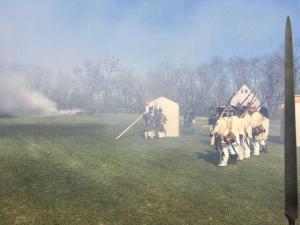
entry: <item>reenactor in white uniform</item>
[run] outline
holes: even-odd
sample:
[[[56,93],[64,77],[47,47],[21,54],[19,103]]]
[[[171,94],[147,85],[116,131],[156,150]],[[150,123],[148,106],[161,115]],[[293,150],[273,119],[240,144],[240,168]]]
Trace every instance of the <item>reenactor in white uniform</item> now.
[[[233,155],[237,154],[238,160],[243,160],[244,158],[244,150],[242,146],[240,140],[240,136],[242,132],[243,134],[242,130],[240,118],[238,118],[237,113],[237,109],[234,107],[232,107],[230,111],[229,120],[230,130],[229,137],[231,133],[232,135],[233,133],[232,138],[234,134],[234,138],[231,140],[232,142],[229,146],[231,149]]]
[[[215,123],[215,125],[212,130],[211,133],[211,137],[215,136],[215,143],[217,150],[220,154],[219,161],[219,167],[222,163],[222,166],[226,161],[226,166],[229,158],[229,154],[228,151],[224,152],[224,147],[226,144],[223,137],[229,133],[228,119],[226,113],[223,114],[221,118],[220,116]]]
[[[261,115],[257,110],[255,106],[250,106],[248,111],[250,116],[251,130],[251,141],[254,149],[253,154],[254,156],[259,155],[259,149],[258,152],[256,147],[255,149],[255,136],[253,130],[261,125],[262,117]]]
[[[255,124],[253,124],[253,129],[252,133],[254,141],[254,151],[253,155],[260,155],[260,149],[262,153],[267,153],[267,146],[266,142],[269,134],[269,118],[268,111],[266,107],[261,107],[261,109],[257,113],[259,114],[259,118],[256,119]]]
[[[240,133],[241,136],[242,134],[241,141],[242,146],[244,149],[244,157],[246,158],[250,158],[251,154],[251,148],[250,148],[252,136],[252,127],[251,122],[250,115],[248,111],[248,107],[244,108],[245,107],[242,107],[239,112],[240,124],[241,128]]]
[[[219,118],[216,123],[216,125],[211,133],[211,135],[215,135],[217,134],[224,138],[222,138],[222,149],[223,155],[221,160],[219,164],[217,165],[220,167],[224,167],[228,165],[229,156],[232,155],[235,159],[237,155],[238,142],[234,139],[236,139],[236,133],[238,136],[238,130],[236,124],[237,120],[231,116],[227,118],[226,116]]]

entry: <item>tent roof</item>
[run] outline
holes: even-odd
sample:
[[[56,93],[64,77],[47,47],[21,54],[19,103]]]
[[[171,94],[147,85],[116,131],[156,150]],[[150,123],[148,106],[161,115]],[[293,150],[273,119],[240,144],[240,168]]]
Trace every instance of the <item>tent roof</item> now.
[[[256,106],[260,105],[260,101],[257,97],[245,83],[236,93],[233,97],[231,101],[231,104],[235,106],[239,103],[245,102],[242,104],[245,105],[249,102],[252,101],[254,102],[252,103]]]
[[[165,97],[161,96],[162,97],[159,97],[150,101],[151,102],[162,100],[164,101],[168,101],[178,105],[178,103],[169,99]]]

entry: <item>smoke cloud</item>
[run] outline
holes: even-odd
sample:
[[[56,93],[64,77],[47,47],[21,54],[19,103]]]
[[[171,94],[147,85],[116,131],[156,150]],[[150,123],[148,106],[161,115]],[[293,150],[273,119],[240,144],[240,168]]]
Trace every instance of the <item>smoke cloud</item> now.
[[[57,112],[56,104],[52,101],[47,98],[46,96],[39,92],[31,89],[27,84],[25,79],[19,76],[12,76],[8,77],[0,76],[0,116],[22,116],[45,115],[49,115],[56,114]]]

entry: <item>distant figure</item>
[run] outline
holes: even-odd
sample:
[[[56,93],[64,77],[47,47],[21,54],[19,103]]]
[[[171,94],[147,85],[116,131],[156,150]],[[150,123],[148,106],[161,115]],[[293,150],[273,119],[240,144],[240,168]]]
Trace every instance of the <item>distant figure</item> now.
[[[190,109],[185,113],[184,118],[184,127],[188,133],[192,133],[194,132],[193,125],[195,122],[195,114],[193,110],[191,109]]]
[[[154,130],[154,118],[153,107],[149,107],[149,111],[143,116],[145,129],[144,135],[146,140],[147,139],[149,138],[153,139],[155,135]]]
[[[158,113],[158,124],[157,129],[158,137],[161,138],[166,136],[166,132],[165,125],[167,121],[167,119],[165,115],[164,113],[163,115],[163,109],[161,108],[159,108]]]
[[[154,133],[155,137],[158,137],[158,130],[160,125],[159,125],[160,123],[159,112],[157,107],[154,107],[153,111],[153,115],[154,129]]]

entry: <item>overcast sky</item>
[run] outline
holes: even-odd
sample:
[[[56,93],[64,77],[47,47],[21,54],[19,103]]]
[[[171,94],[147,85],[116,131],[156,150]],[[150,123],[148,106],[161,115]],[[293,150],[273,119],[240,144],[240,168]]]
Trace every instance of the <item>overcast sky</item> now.
[[[289,1],[233,0],[150,0],[146,1],[138,0],[36,0],[0,0],[0,60],[8,61],[31,62],[62,70],[67,70],[82,64],[85,60],[100,57],[115,57],[120,59],[123,64],[139,71],[145,71],[163,61],[167,61],[175,65],[184,62],[191,64],[201,63],[216,55],[226,57],[237,56],[252,57],[278,50],[283,45],[285,20],[287,15],[291,17],[295,39],[300,38],[300,0]]]

